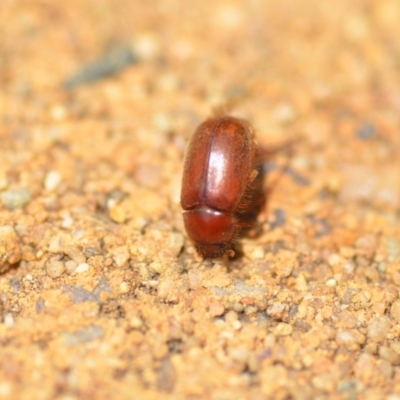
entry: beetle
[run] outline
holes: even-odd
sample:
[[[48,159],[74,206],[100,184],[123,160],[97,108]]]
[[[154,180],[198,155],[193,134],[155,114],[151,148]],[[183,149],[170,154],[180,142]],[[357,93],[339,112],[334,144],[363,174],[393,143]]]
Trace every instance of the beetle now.
[[[234,242],[241,230],[255,226],[254,220],[263,203],[263,195],[259,161],[258,146],[254,138],[253,130],[247,121],[230,116],[225,116],[209,119],[199,125],[190,140],[186,154],[182,180],[181,201],[184,225],[189,238],[194,242],[197,251],[205,258],[215,258],[225,255],[234,256]]]

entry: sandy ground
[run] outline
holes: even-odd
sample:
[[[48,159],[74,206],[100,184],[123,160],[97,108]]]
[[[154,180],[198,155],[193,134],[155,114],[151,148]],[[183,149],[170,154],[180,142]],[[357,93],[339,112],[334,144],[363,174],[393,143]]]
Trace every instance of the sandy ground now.
[[[350,399],[400,399],[400,241],[399,228],[400,192],[400,4],[399,0],[322,2],[317,0],[291,1],[100,1],[1,0],[0,11],[0,398],[13,399]],[[264,231],[259,237],[241,239],[242,256],[234,260],[202,261],[184,231],[179,201],[184,150],[196,126],[220,109],[250,121],[261,144],[275,146],[290,140],[297,143],[290,157],[282,151],[271,158],[265,184],[270,196],[260,219]]]

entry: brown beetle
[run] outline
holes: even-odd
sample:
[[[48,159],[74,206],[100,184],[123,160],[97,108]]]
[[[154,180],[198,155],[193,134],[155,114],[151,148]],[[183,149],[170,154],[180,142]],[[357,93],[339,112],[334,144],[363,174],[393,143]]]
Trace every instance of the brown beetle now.
[[[198,127],[191,139],[187,150],[182,181],[181,201],[184,223],[188,235],[193,241],[198,252],[206,258],[215,258],[226,254],[234,256],[233,243],[241,229],[255,226],[253,220],[262,203],[259,198],[262,197],[262,181],[256,177],[260,177],[257,150],[257,145],[253,138],[253,132],[248,122],[230,116],[208,119]]]

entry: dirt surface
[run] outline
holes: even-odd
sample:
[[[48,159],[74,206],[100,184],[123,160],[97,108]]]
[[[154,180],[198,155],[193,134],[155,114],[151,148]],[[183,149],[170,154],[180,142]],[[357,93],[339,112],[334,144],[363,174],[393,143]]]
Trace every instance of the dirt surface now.
[[[1,0],[0,11],[0,398],[19,399],[376,399],[400,400],[400,232],[399,224],[400,194],[400,4],[399,0],[322,2],[317,0],[291,1],[98,1]],[[179,200],[184,150],[191,134],[198,124],[221,109],[252,123],[259,143],[273,145],[300,138],[290,158],[282,151],[271,158],[265,183],[270,195],[262,216],[263,234],[241,240],[243,256],[233,260],[202,261],[184,231]]]

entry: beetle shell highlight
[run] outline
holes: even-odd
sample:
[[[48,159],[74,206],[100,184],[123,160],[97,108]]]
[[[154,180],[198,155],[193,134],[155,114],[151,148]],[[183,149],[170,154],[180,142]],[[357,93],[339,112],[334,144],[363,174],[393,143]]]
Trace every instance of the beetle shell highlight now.
[[[201,124],[193,134],[188,147],[185,160],[182,184],[181,203],[185,228],[189,236],[193,241],[198,252],[207,258],[219,257],[232,250],[233,241],[239,230],[243,225],[240,218],[241,214],[246,208],[246,194],[252,181],[257,174],[255,167],[256,144],[253,139],[252,129],[247,122],[230,116],[210,119]]]

